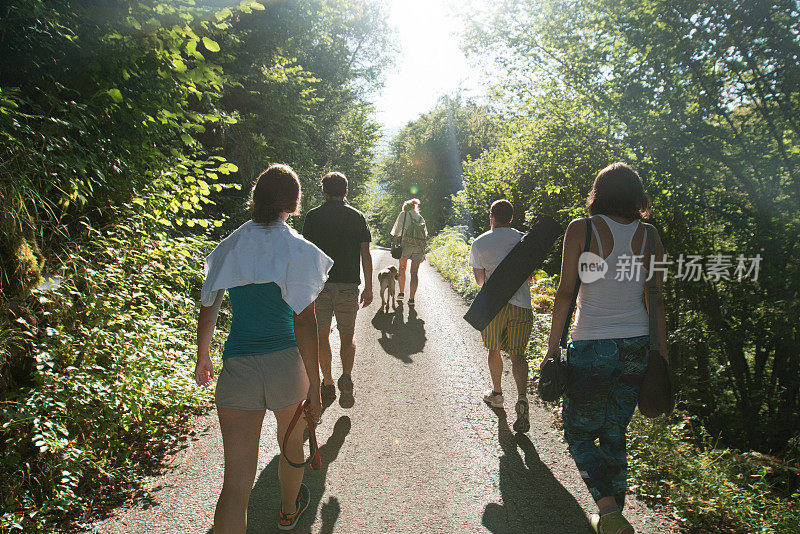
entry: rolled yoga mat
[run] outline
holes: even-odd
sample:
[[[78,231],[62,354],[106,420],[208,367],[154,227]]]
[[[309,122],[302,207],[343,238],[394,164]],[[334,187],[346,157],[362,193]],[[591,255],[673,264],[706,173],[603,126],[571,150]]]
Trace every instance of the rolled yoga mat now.
[[[542,264],[554,242],[563,232],[562,226],[550,215],[538,214],[530,230],[523,236],[521,240],[507,255],[484,284],[463,318],[479,332],[485,328],[522,285]]]

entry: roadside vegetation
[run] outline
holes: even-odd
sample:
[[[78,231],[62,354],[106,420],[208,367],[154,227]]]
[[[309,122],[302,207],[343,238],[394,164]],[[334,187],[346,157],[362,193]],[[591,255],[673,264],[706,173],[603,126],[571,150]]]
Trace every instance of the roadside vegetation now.
[[[800,466],[753,452],[744,452],[722,447],[702,426],[698,419],[682,408],[669,418],[647,419],[636,412],[628,432],[630,489],[648,502],[670,506],[675,518],[687,532],[696,533],[740,534],[754,533],[787,534],[800,532],[800,492],[791,489]],[[462,228],[448,227],[430,241],[427,257],[461,295],[471,301],[478,292],[471,269],[467,263],[471,239]],[[530,289],[534,314],[534,330],[528,352],[531,380],[538,380],[538,366],[545,353],[550,326],[553,298],[558,279],[540,271]]]

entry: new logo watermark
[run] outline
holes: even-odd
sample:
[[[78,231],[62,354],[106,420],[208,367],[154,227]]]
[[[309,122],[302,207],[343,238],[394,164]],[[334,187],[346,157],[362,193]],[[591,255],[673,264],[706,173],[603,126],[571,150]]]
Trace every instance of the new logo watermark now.
[[[608,263],[600,256],[591,252],[583,252],[579,258],[579,276],[582,283],[587,284],[592,283],[598,280],[603,279],[608,271]]]
[[[706,256],[681,254],[673,261],[666,254],[661,260],[657,260],[654,255],[650,257],[651,270],[646,269],[643,262],[643,256],[629,255],[620,255],[617,260],[613,274],[615,280],[619,281],[650,280],[656,273],[663,273],[665,280],[669,278],[671,268],[676,271],[673,275],[674,279],[685,281],[698,281],[702,279],[718,282],[722,280],[731,281],[741,281],[747,279],[757,281],[762,257],[758,254],[751,258],[740,254],[736,257],[720,253]],[[591,252],[583,252],[579,258],[579,275],[581,283],[590,284],[611,275],[608,263],[605,259]]]

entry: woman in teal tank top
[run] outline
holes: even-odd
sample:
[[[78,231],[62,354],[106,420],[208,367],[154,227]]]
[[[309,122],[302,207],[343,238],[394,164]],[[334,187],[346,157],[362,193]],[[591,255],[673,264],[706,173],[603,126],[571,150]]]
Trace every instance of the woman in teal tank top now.
[[[318,421],[321,411],[317,327],[313,303],[323,286],[333,262],[315,246],[290,229],[285,220],[299,208],[300,184],[295,172],[287,165],[271,165],[257,180],[250,194],[251,219],[220,243],[207,259],[198,330],[198,354],[195,375],[198,385],[209,386],[214,376],[214,368],[210,355],[210,346],[220,305],[226,290],[229,294],[233,318],[222,356],[223,366],[216,384],[215,400],[222,434],[225,460],[223,488],[217,503],[214,521],[214,533],[244,533],[246,529],[246,512],[257,469],[261,426],[266,410],[273,411],[276,417],[278,442],[283,446],[285,434],[299,403],[307,399],[312,417]],[[292,467],[281,454],[278,471],[281,493],[278,529],[291,530],[310,500],[308,488],[302,484],[304,469]],[[303,425],[297,425],[286,441],[285,455],[299,460],[303,455]]]

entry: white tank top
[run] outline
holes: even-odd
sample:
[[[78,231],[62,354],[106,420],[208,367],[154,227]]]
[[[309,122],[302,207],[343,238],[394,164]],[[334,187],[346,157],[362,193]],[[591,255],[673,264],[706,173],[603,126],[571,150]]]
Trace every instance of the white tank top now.
[[[575,320],[572,327],[571,336],[573,340],[586,340],[628,338],[649,335],[648,317],[643,301],[643,291],[646,272],[643,266],[638,276],[622,276],[617,279],[617,268],[621,256],[633,257],[632,238],[641,224],[638,220],[625,225],[603,215],[598,215],[607,223],[613,238],[613,249],[605,260],[608,266],[605,277],[589,284],[581,283],[577,300]],[[605,257],[602,243],[594,222],[592,226],[599,248],[600,257]],[[643,238],[639,256],[644,254],[646,239]]]

